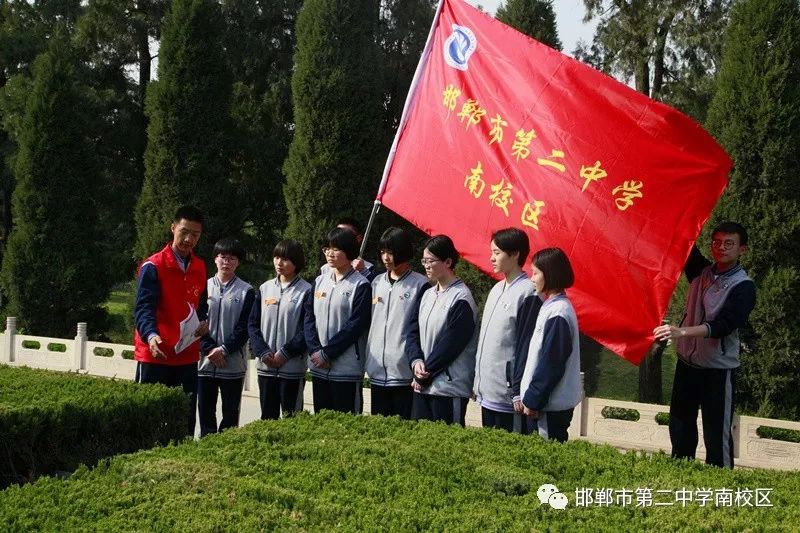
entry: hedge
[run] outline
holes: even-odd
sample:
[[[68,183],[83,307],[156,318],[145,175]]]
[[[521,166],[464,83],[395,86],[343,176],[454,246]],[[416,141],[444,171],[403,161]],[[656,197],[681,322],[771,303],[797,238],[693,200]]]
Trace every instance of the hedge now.
[[[11,531],[47,530],[156,531],[411,531],[415,530],[458,531],[619,531],[656,530],[660,531],[781,530],[788,524],[800,524],[800,480],[797,475],[763,470],[724,470],[693,462],[675,461],[662,454],[621,453],[611,447],[579,442],[559,444],[496,430],[452,427],[444,424],[324,412],[319,415],[302,414],[282,421],[260,421],[204,439],[114,458],[92,470],[83,467],[67,480],[48,478],[0,492],[0,521]],[[685,488],[733,489],[773,489],[768,495],[773,508],[690,504],[685,507],[625,506],[620,505],[576,507],[576,489],[591,488],[674,490]],[[570,505],[562,511],[539,503],[536,490],[544,483],[555,484],[567,497]]]
[[[0,487],[32,480],[41,475],[51,475],[61,471],[72,471],[82,464],[93,465],[101,458],[151,447],[187,437],[188,397],[179,389],[92,377],[73,373],[64,373],[0,365]]]

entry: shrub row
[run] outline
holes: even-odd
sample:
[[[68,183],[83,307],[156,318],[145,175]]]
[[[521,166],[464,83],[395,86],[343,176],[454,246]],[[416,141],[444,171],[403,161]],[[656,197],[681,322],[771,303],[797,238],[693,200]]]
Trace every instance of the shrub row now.
[[[0,365],[0,487],[32,480],[39,476],[74,470],[81,464],[93,465],[101,458],[151,447],[187,437],[188,397],[178,389],[98,378],[72,373],[64,373]]]
[[[694,462],[674,461],[664,455],[623,454],[610,447],[574,441],[563,445],[495,430],[456,427],[373,416],[352,416],[325,412],[278,421],[260,421],[197,441],[117,457],[93,469],[80,468],[70,479],[42,478],[31,484],[0,491],[0,521],[11,531],[47,530],[164,531],[327,531],[333,529],[353,531],[446,531],[635,531],[642,530],[673,531],[781,530],[788,524],[800,524],[800,480],[797,475],[761,470],[722,470]],[[576,507],[577,488],[646,489],[653,490],[770,488],[770,508],[691,503],[666,507],[622,505]],[[539,503],[536,490],[545,482],[556,485],[570,502],[562,511]]]

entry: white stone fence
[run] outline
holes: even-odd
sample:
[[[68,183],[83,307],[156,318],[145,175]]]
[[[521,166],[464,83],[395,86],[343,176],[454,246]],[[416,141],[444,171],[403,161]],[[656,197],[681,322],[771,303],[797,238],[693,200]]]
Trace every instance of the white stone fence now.
[[[61,339],[17,334],[15,317],[8,317],[5,332],[0,335],[0,363],[54,370],[80,372],[98,376],[130,380],[134,379],[136,366],[132,346],[88,341],[86,323],[78,323],[75,339]],[[585,397],[576,409],[569,430],[570,439],[581,439],[596,443],[604,443],[623,449],[669,452],[671,448],[666,417],[668,406]],[[734,453],[736,466],[769,468],[785,470],[800,470],[800,443],[763,438],[757,434],[759,427],[779,428],[800,431],[800,423],[787,421],[736,415],[734,421]],[[243,395],[258,398],[255,361],[250,360]],[[468,426],[481,426],[480,408],[471,401],[465,418]],[[705,451],[702,436],[702,422],[698,420],[700,439],[697,458],[704,458]],[[305,409],[312,410],[311,387],[305,387]],[[369,389],[364,389],[365,412],[369,412]],[[638,412],[638,420],[624,420],[617,418],[621,412],[634,418]]]

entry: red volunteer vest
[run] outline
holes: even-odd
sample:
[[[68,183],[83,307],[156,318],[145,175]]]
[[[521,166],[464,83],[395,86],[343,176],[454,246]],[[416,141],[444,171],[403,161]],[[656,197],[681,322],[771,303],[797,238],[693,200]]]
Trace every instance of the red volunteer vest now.
[[[178,264],[169,243],[162,250],[152,255],[142,264],[151,263],[156,269],[160,294],[156,314],[157,329],[162,341],[160,347],[167,359],[152,358],[147,340],[140,337],[138,330],[135,331],[135,360],[143,362],[176,366],[196,363],[199,359],[200,344],[199,339],[176,356],[174,348],[179,339],[180,322],[189,314],[189,305],[197,309],[207,281],[205,264],[200,258],[192,254],[188,269],[185,273]]]

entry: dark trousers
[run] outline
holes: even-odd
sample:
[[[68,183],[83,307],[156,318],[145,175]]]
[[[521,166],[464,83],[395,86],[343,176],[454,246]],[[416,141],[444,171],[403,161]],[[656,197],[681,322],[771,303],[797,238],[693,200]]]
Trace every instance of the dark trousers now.
[[[575,408],[561,411],[540,411],[538,419],[534,421],[534,432],[538,432],[539,435],[546,439],[553,440],[560,442],[566,442],[568,439],[568,429],[572,420],[574,409]]]
[[[279,419],[282,411],[284,418],[303,410],[303,391],[305,382],[304,378],[291,379],[274,376],[263,376],[259,375],[258,380],[261,415],[261,420],[275,420]]]
[[[194,436],[196,421],[197,399],[197,363],[176,366],[142,362],[138,362],[136,372],[135,382],[146,384],[160,383],[170,387],[182,387],[183,391],[190,396],[190,407],[188,417],[188,434]]]
[[[198,406],[201,437],[211,433],[216,433],[232,427],[238,427],[239,423],[241,400],[244,378],[227,379],[207,377],[198,377]],[[222,420],[217,428],[216,410],[218,395],[222,397]]]
[[[449,424],[458,424],[465,427],[465,416],[469,398],[437,396],[419,393],[413,394],[412,415],[412,419],[417,420],[443,421]]]
[[[362,382],[339,382],[322,379],[315,376],[312,379],[312,386],[314,410],[317,413],[324,409],[348,413],[361,414],[363,410]]]
[[[410,385],[389,387],[379,386],[372,384],[370,388],[371,404],[371,415],[398,416],[405,419],[410,419],[413,400],[413,391]]]
[[[702,413],[703,435],[706,449],[706,463],[722,467],[733,468],[734,451],[732,429],[735,400],[735,369],[693,368],[678,358],[671,398],[669,431],[672,444],[672,458],[695,458],[698,441],[697,418],[699,409]]]
[[[504,429],[507,431],[514,431],[514,417],[515,413],[505,413],[481,407],[481,425],[486,428]]]

